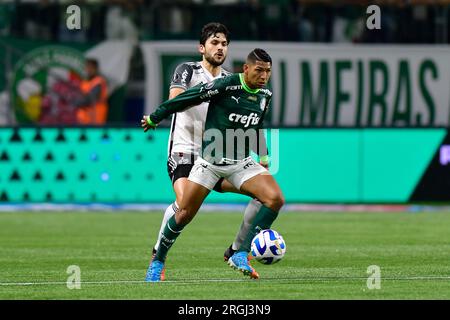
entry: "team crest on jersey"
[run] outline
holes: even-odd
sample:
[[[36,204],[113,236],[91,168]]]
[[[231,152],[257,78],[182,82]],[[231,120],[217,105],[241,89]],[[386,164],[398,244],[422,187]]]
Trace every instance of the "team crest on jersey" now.
[[[261,110],[264,111],[264,110],[266,106],[266,99],[264,96],[261,100],[260,105]]]

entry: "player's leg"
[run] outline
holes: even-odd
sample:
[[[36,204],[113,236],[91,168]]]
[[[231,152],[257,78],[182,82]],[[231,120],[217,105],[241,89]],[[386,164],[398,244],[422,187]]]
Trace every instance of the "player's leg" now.
[[[227,249],[224,254],[224,261],[228,261],[228,260],[240,247],[243,243],[251,227],[251,225],[258,212],[262,205],[257,198],[250,200],[246,207],[244,211],[244,215],[243,220],[233,242]]]
[[[151,263],[155,257],[158,248],[160,244],[162,234],[167,223],[170,218],[175,215],[175,214],[178,209],[178,205],[180,202],[183,195],[183,191],[188,181],[187,177],[181,177],[174,182],[173,187],[176,197],[176,201],[172,203],[166,208],[161,224],[156,243],[152,249],[152,256],[149,265],[149,269],[151,264]],[[164,267],[161,274],[161,280],[164,281],[166,277],[166,271]],[[148,268],[146,278],[149,276],[149,270]]]
[[[150,267],[150,282],[155,282],[160,281],[160,277],[168,251],[176,240],[185,226],[191,221],[199,209],[204,200],[217,182],[221,178],[208,167],[209,164],[201,158],[193,167],[183,193],[183,198],[181,199],[179,208],[175,215],[170,218],[167,223],[162,234],[160,245]]]
[[[206,197],[209,194],[210,190],[201,185],[191,181],[188,181],[184,190],[184,193],[178,211],[170,218],[165,226],[161,236],[160,244],[157,250],[154,258],[150,266],[149,271],[148,282],[159,282],[161,279],[161,274],[164,267],[165,260],[168,252],[186,225],[192,220]]]
[[[284,204],[284,197],[280,188],[273,176],[266,172],[256,175],[242,183],[241,189],[254,195],[262,204],[251,224],[249,231],[237,252],[250,252],[251,241],[256,234],[261,230],[265,229],[269,229],[277,217],[280,209]]]
[[[252,195],[236,188],[233,184],[226,179],[220,179],[218,183],[220,183],[220,186],[216,185],[214,188],[214,190],[219,192],[228,193],[228,192],[246,195],[252,197]]]
[[[251,223],[259,210],[262,204],[256,198],[250,200],[246,207],[244,211],[244,215],[243,220],[232,244],[225,250],[224,255],[224,261],[228,261],[228,260],[237,250],[240,246],[244,240],[247,234],[250,227]],[[221,192],[229,192],[242,194],[246,194],[238,189],[232,184],[228,180],[220,179],[223,181],[219,181],[220,185],[220,189],[218,191],[215,186],[214,190]],[[249,193],[245,195],[252,197]]]
[[[176,212],[177,211],[182,198],[184,189],[188,181],[187,177],[181,177],[183,178],[179,178],[174,182],[173,187],[174,192],[176,196],[176,201],[170,204],[166,209],[164,213],[163,219],[160,227],[160,231],[159,231],[157,240],[154,246],[154,252],[156,252],[157,248],[158,248],[160,243],[161,235],[167,222]]]
[[[278,213],[284,203],[284,199],[281,191],[278,185],[272,176],[260,165],[251,159],[237,166],[235,171],[230,174],[227,178],[234,186],[243,192],[251,194],[259,200],[262,204],[253,220],[245,237],[237,252],[228,260],[230,266],[244,273],[244,275],[251,275],[254,270],[248,263],[247,257],[250,250],[251,240],[260,230],[270,228]]]
[[[193,219],[207,195],[209,194],[210,190],[202,185],[188,180],[186,184],[179,208],[175,215],[170,218],[169,219],[163,231],[159,247],[154,259],[164,262],[168,251],[185,226]]]
[[[146,275],[146,282],[150,276],[150,269],[151,263],[155,257],[158,248],[160,243],[161,237],[168,220],[173,216],[174,216],[183,195],[183,191],[187,183],[189,174],[193,166],[194,158],[191,154],[171,154],[167,162],[167,168],[169,177],[172,182],[173,189],[176,197],[176,201],[170,204],[165,210],[156,242],[152,249],[152,255]],[[165,280],[165,267],[161,273],[161,280]]]

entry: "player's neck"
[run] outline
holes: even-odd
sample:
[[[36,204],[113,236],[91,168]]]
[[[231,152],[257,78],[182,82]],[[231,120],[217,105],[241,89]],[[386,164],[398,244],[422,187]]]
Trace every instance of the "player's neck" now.
[[[202,60],[202,65],[214,78],[218,76],[221,72],[221,66],[215,66],[211,64],[207,61],[206,60]]]
[[[256,87],[254,87],[249,80],[245,73],[242,73],[243,76],[242,79],[246,86],[252,90],[256,90],[260,88]]]

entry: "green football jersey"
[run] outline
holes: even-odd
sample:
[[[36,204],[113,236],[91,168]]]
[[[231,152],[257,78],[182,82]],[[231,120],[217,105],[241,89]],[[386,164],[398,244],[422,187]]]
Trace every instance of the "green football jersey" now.
[[[261,155],[267,154],[265,143],[262,131],[264,118],[268,108],[272,94],[269,89],[251,89],[245,83],[243,74],[234,74],[208,83],[200,84],[189,89],[174,98],[163,103],[150,116],[151,121],[156,124],[174,113],[179,112],[205,101],[210,101],[204,126],[201,156],[208,162],[218,164],[229,164],[241,160],[250,156],[250,149]]]

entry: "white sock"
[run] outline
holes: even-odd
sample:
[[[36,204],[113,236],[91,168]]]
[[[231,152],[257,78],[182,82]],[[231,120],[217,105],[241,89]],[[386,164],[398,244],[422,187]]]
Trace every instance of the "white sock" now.
[[[158,234],[158,238],[154,248],[156,251],[159,247],[160,241],[165,227],[169,219],[175,214],[177,209],[178,209],[178,206],[176,202],[173,203],[169,205],[169,206],[165,211],[163,219],[161,225],[160,230]]]
[[[251,224],[262,205],[263,204],[256,199],[252,199],[248,204],[244,212],[244,216],[243,221],[232,245],[232,249],[234,250],[238,250],[241,245],[244,241],[246,237],[251,226]]]

